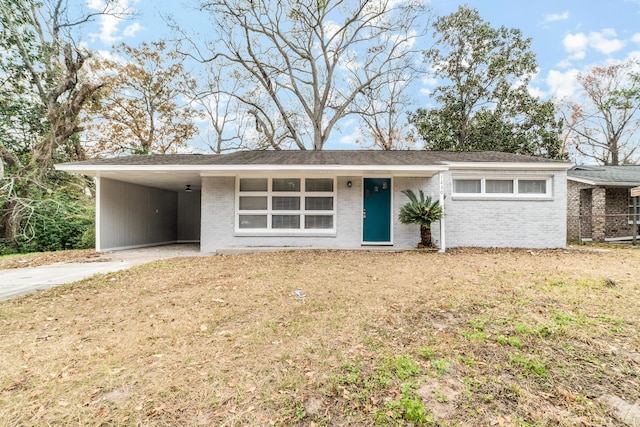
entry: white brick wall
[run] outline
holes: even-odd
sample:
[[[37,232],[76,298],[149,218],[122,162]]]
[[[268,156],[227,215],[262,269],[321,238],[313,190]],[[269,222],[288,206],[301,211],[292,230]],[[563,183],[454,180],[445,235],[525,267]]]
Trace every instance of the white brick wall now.
[[[564,247],[566,243],[566,172],[557,170],[553,179],[552,200],[456,200],[451,197],[453,171],[443,173],[446,197],[445,201],[446,247],[467,246],[500,247],[528,247],[533,248]],[[327,248],[360,248],[362,241],[362,177],[351,176],[337,178],[337,197],[336,236],[250,236],[236,235],[234,231],[235,199],[235,177],[203,177],[202,207],[201,251],[214,253],[217,249],[240,247],[304,247]],[[411,188],[416,193],[420,188],[428,195],[437,199],[439,195],[439,175],[430,178],[408,177],[397,177],[393,179],[393,224],[392,237],[395,248],[415,248],[419,240],[419,229],[417,225],[405,225],[398,223],[399,208],[409,200],[400,191]],[[434,243],[440,244],[440,223],[433,223],[432,230]],[[491,172],[491,175],[503,174],[522,175],[522,172]],[[486,175],[487,171],[464,171],[469,174]],[[347,181],[352,181],[352,187],[347,187]],[[550,172],[539,173],[548,176]]]
[[[445,180],[445,192],[448,196],[445,203],[446,237],[447,247],[466,246],[544,248],[566,247],[566,194],[567,190],[566,171],[555,171],[552,183],[552,200],[456,200],[450,196],[452,189],[452,175],[457,171],[448,171]],[[487,171],[466,171],[463,173],[474,174],[478,176],[487,175]],[[491,175],[505,174],[520,175],[524,172],[491,172]],[[532,173],[526,172],[526,176],[535,175],[548,176],[549,172]]]
[[[201,252],[214,252],[219,248],[228,247],[234,240],[234,206],[235,202],[234,191],[234,177],[204,177],[202,181],[201,221]]]

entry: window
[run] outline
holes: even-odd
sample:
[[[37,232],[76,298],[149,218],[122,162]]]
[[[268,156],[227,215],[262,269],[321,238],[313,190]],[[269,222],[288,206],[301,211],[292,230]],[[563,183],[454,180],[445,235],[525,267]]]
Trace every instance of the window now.
[[[486,193],[499,194],[512,194],[514,191],[514,180],[511,179],[507,180],[486,179],[485,183],[486,189]]]
[[[315,230],[325,232],[335,230],[335,178],[239,178],[237,186],[237,219],[236,228],[240,231],[260,231],[271,232],[275,234],[283,232],[298,232],[302,233]]]
[[[550,177],[542,178],[529,178],[525,177],[521,178],[493,177],[454,177],[453,182],[453,195],[461,197],[547,197],[551,197],[550,184]]]
[[[467,193],[471,194],[476,193],[481,193],[481,179],[454,179],[454,193]]]
[[[629,224],[633,224],[634,216],[634,212],[636,217],[636,223],[640,225],[640,200],[636,207],[634,208],[634,197],[630,196],[628,200],[628,222]]]
[[[529,180],[522,179],[518,181],[518,192],[521,194],[546,194],[547,190],[546,189],[547,180]]]

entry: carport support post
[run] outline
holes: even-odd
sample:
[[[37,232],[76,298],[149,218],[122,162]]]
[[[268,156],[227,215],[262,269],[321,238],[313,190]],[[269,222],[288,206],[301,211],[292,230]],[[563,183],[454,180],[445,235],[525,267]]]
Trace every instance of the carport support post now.
[[[101,214],[100,216],[101,206],[100,202],[101,198],[101,177],[96,175],[95,182],[96,187],[95,198],[95,248],[96,252],[101,252],[100,225]]]
[[[446,249],[445,238],[445,218],[444,211],[445,207],[444,204],[445,200],[444,193],[444,180],[442,172],[439,172],[439,201],[441,209],[442,209],[443,215],[439,222],[440,222],[440,245],[439,252],[444,253]]]

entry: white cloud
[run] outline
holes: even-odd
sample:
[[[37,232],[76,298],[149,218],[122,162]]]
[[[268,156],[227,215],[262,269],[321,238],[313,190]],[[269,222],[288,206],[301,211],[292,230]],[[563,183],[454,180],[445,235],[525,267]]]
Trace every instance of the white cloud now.
[[[636,33],[632,35],[631,41],[635,43],[639,43],[640,45],[640,33]]]
[[[557,67],[562,68],[567,68],[571,66],[572,64],[570,59],[563,59],[556,64]]]
[[[601,32],[594,32],[590,33],[589,38],[589,45],[596,50],[606,55],[608,55],[614,52],[621,50],[624,46],[624,42],[616,38],[616,34],[615,30],[611,29],[605,29]]]
[[[577,81],[577,77],[580,71],[576,69],[571,69],[564,72],[554,70],[550,70],[547,76],[546,81],[550,91],[550,95],[559,100],[572,97],[577,92],[579,87]]]
[[[569,18],[569,12],[570,11],[566,10],[563,13],[559,14],[550,14],[545,16],[544,22],[552,22],[566,20]]]
[[[103,8],[104,8],[105,5],[103,1],[101,0],[87,0],[87,5],[90,9],[95,10],[99,10]]]
[[[355,126],[350,129],[350,133],[342,135],[338,141],[342,144],[354,145],[356,146],[364,141],[365,137],[361,130],[359,126]]]
[[[576,34],[567,34],[563,40],[563,44],[567,52],[572,54],[572,57],[578,57],[575,59],[581,59],[580,56],[584,57],[586,49],[588,45],[589,40],[587,36],[583,33],[578,33]]]
[[[530,86],[528,86],[527,89],[528,92],[531,96],[542,99],[542,98],[546,98],[546,92],[545,92],[539,88]]]
[[[635,50],[637,51],[632,51],[628,53],[627,58],[627,60],[632,61],[636,61],[640,62],[640,51],[639,51]],[[640,71],[639,69],[638,71]]]
[[[101,30],[99,34],[95,34],[103,43],[108,44],[112,44],[116,42],[123,37],[117,35],[118,30],[118,26],[121,21],[116,17],[107,15],[105,16],[101,16],[100,21],[100,26]]]
[[[130,25],[129,25],[124,29],[123,34],[126,37],[131,37],[136,36],[134,35],[145,28],[137,22]]]
[[[119,26],[122,20],[113,14],[126,13],[130,13],[134,11],[129,5],[129,0],[117,0],[113,2],[106,3],[102,0],[86,0],[87,7],[92,10],[99,11],[107,10],[112,13],[99,16],[98,25],[100,29],[100,33],[91,33],[90,35],[94,40],[97,39],[106,44],[112,44],[124,38],[119,33]],[[132,35],[141,29],[134,26],[137,24],[130,24],[127,28]]]
[[[433,87],[434,85],[435,87],[438,82],[438,80],[434,77],[429,74],[430,73],[425,73],[421,78],[420,80],[424,85]]]
[[[567,34],[562,41],[566,51],[570,54],[569,58],[559,63],[559,66],[565,68],[570,65],[570,61],[577,60],[581,60],[585,58],[587,53],[587,49],[590,48],[605,55],[609,55],[624,48],[625,42],[617,38],[615,30],[610,28],[606,28],[599,32],[590,32],[588,35],[581,32],[574,34]],[[632,36],[640,43],[640,34]]]

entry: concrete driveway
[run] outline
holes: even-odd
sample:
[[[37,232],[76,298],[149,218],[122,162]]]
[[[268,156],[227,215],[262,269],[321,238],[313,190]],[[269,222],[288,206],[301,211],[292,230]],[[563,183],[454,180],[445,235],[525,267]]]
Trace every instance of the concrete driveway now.
[[[0,300],[6,300],[14,297],[64,284],[70,283],[99,274],[114,272],[129,268],[135,265],[144,264],[158,260],[184,256],[197,256],[208,255],[200,253],[198,245],[192,244],[178,244],[155,247],[101,253],[96,262],[70,263],[59,263],[43,266],[4,270],[0,270]]]

